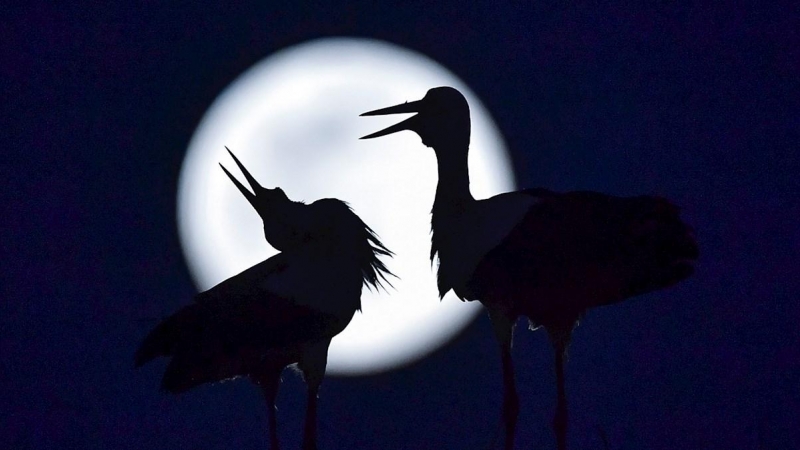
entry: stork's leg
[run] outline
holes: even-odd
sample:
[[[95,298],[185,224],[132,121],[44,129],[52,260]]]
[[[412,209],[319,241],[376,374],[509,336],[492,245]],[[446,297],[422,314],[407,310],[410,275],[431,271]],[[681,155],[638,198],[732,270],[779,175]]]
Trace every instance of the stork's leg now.
[[[302,450],[317,450],[317,407],[319,388],[323,379],[327,362],[327,353],[330,340],[327,340],[308,345],[304,348],[304,352],[299,364],[302,371],[308,388],[308,392],[306,416]]]
[[[490,310],[489,314],[496,337],[500,345],[504,388],[503,407],[503,411],[502,415],[505,427],[505,444],[504,448],[507,450],[513,450],[514,446],[515,431],[519,409],[519,401],[516,389],[513,364],[511,352],[514,324],[515,321],[506,314],[496,310]]]
[[[511,355],[511,347],[510,343],[501,347],[502,355],[501,353],[502,360],[504,384],[504,391],[503,414],[506,434],[505,445],[505,450],[512,450],[514,447],[515,429],[519,412],[519,401],[516,389],[514,371]]]
[[[264,397],[267,407],[270,442],[270,450],[279,450],[279,443],[277,431],[276,406],[276,401],[280,380],[281,370],[275,370],[272,368],[262,369],[253,371],[250,376],[252,381],[260,388]]]
[[[558,450],[566,450],[566,443],[568,419],[567,402],[565,391],[564,362],[567,347],[569,343],[574,322],[567,326],[559,326],[547,328],[554,349],[555,357],[555,366],[557,390],[557,403],[553,421],[553,425]]]
[[[556,436],[558,450],[566,450],[566,439],[568,420],[567,406],[565,390],[564,373],[564,349],[555,348],[555,360],[557,391],[557,402],[553,425]]]
[[[317,450],[317,402],[318,398],[319,384],[309,384],[308,389],[307,407],[303,443],[303,450]]]
[[[270,450],[279,450],[279,443],[277,431],[276,404],[276,400],[280,379],[278,378],[272,380],[268,380],[260,384],[267,406],[270,437]]]

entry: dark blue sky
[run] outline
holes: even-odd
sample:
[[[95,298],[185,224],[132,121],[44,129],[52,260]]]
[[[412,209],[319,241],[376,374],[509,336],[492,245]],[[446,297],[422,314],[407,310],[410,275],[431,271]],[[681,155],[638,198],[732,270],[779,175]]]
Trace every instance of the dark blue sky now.
[[[800,410],[800,332],[797,327],[800,255],[799,108],[797,6],[636,6],[560,6],[557,2],[522,8],[504,3],[436,5],[303,7],[299,5],[222,7],[197,1],[167,8],[118,3],[113,6],[79,2],[82,6],[58,7],[32,4],[4,7],[0,57],[4,156],[0,162],[2,231],[0,441],[12,448],[191,449],[266,448],[266,412],[259,392],[245,381],[203,387],[177,398],[158,392],[159,364],[133,371],[134,348],[156,320],[189,301],[195,292],[180,251],[175,222],[176,177],[191,133],[215,96],[243,70],[276,50],[312,38],[339,35],[377,37],[428,54],[466,81],[490,109],[512,149],[521,185],[565,190],[588,189],[620,195],[659,193],[676,201],[697,231],[702,253],[695,276],[673,289],[591,312],[575,333],[566,372],[572,448],[602,448],[601,429],[612,448],[787,448],[800,445],[795,413]],[[327,379],[321,391],[321,449],[485,449],[498,428],[501,393],[499,354],[484,316],[447,348],[404,370],[369,378]],[[518,448],[552,448],[550,424],[555,401],[552,352],[543,333],[518,329],[514,349],[522,407]],[[306,391],[296,376],[287,376],[279,398],[280,433],[287,448],[297,448]]]

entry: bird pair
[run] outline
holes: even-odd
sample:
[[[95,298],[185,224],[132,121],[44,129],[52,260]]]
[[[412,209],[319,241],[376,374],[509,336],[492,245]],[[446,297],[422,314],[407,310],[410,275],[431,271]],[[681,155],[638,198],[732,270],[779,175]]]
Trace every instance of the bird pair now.
[[[675,284],[689,276],[699,252],[690,228],[679,219],[678,208],[663,198],[647,196],[621,198],[590,192],[557,193],[540,188],[502,194],[480,201],[470,194],[467,162],[470,138],[470,115],[466,99],[452,87],[431,88],[423,99],[361,114],[365,116],[404,113],[418,113],[408,119],[361,139],[374,138],[405,130],[414,131],[437,155],[439,180],[433,205],[431,259],[438,256],[437,278],[440,298],[451,290],[464,301],[479,300],[487,309],[500,347],[504,384],[503,411],[506,450],[512,450],[519,406],[511,356],[512,334],[518,317],[527,316],[532,328],[544,327],[554,348],[558,397],[554,425],[558,449],[566,449],[567,412],[563,370],[564,357],[574,325],[589,308],[610,304]],[[173,356],[162,383],[167,390],[180,392],[202,383],[245,375],[262,387],[270,409],[271,445],[277,449],[274,404],[281,369],[297,362],[308,384],[308,404],[303,449],[316,448],[316,398],[331,338],[343,330],[359,307],[362,284],[378,286],[390,272],[377,257],[391,254],[371,230],[344,203],[330,198],[307,205],[290,201],[280,189],[263,189],[236,159],[255,195],[226,173],[264,219],[265,238],[281,253],[197,296],[196,301],[161,323],[145,340],[137,355],[137,366],[159,355]],[[304,284],[308,273],[324,281]]]

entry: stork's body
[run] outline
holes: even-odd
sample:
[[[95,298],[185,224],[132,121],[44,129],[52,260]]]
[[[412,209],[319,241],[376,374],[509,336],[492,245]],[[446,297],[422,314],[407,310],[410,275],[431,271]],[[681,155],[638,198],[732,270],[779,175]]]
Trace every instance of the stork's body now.
[[[439,179],[432,212],[432,241],[431,258],[438,254],[438,284],[440,297],[452,289],[462,300],[480,300],[488,309],[501,349],[505,391],[503,412],[506,428],[506,449],[512,449],[518,406],[511,356],[511,344],[514,325],[520,316],[527,316],[533,327],[543,326],[548,332],[555,350],[558,402],[554,423],[559,449],[565,448],[567,416],[563,379],[563,357],[575,323],[589,308],[613,303],[674,284],[692,274],[691,261],[697,257],[697,248],[688,227],[680,221],[677,208],[664,199],[647,196],[624,198],[589,192],[556,193],[545,189],[531,189],[503,194],[477,201],[470,193],[467,163],[470,135],[469,108],[463,96],[453,88],[434,88],[421,100],[363,114],[370,115],[417,112],[418,114],[396,125],[365,137],[373,138],[403,130],[416,131],[425,145],[433,148],[437,157]]]
[[[275,401],[281,373],[286,366],[297,363],[308,386],[308,405],[303,445],[306,450],[316,448],[316,403],[318,390],[325,372],[328,348],[332,338],[343,331],[361,305],[360,300],[363,284],[378,286],[388,271],[377,256],[390,254],[373,233],[346,204],[336,199],[323,199],[307,205],[289,200],[281,189],[263,189],[236,160],[256,194],[251,193],[223,168],[227,174],[263,218],[266,241],[282,252],[197,295],[194,302],[163,321],[145,339],[136,355],[137,367],[158,356],[171,356],[161,386],[169,392],[181,393],[198,385],[243,376],[248,377],[261,388],[268,404],[271,448],[278,450],[275,410]]]

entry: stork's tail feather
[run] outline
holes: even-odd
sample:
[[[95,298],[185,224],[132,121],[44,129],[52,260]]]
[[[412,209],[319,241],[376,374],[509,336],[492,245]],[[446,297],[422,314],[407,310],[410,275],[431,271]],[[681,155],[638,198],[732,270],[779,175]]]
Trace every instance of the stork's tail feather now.
[[[236,377],[244,374],[239,360],[231,355],[227,355],[219,349],[202,349],[201,352],[181,352],[175,355],[168,365],[162,380],[161,388],[168,392],[178,394],[205,383],[211,383]]]
[[[635,261],[635,275],[630,286],[630,295],[635,295],[670,286],[679,282],[690,276],[694,270],[693,262],[699,257],[699,248],[691,228],[680,219],[678,208],[667,200],[659,197],[635,197],[632,226],[629,233],[632,239],[630,248]]]
[[[201,305],[193,304],[183,308],[163,321],[150,332],[141,345],[136,354],[135,363],[138,367],[159,356],[172,356],[162,379],[162,389],[172,393],[180,393],[204,383],[211,383],[247,374],[260,359],[261,354],[257,346],[237,345],[236,339],[242,338],[241,329],[237,338],[234,329],[222,327],[212,321],[211,312]]]
[[[155,358],[161,356],[169,356],[174,354],[182,338],[188,334],[191,334],[192,329],[199,326],[198,316],[199,312],[197,305],[189,305],[166,319],[156,326],[146,337],[137,351],[135,357],[135,366],[140,367]]]

